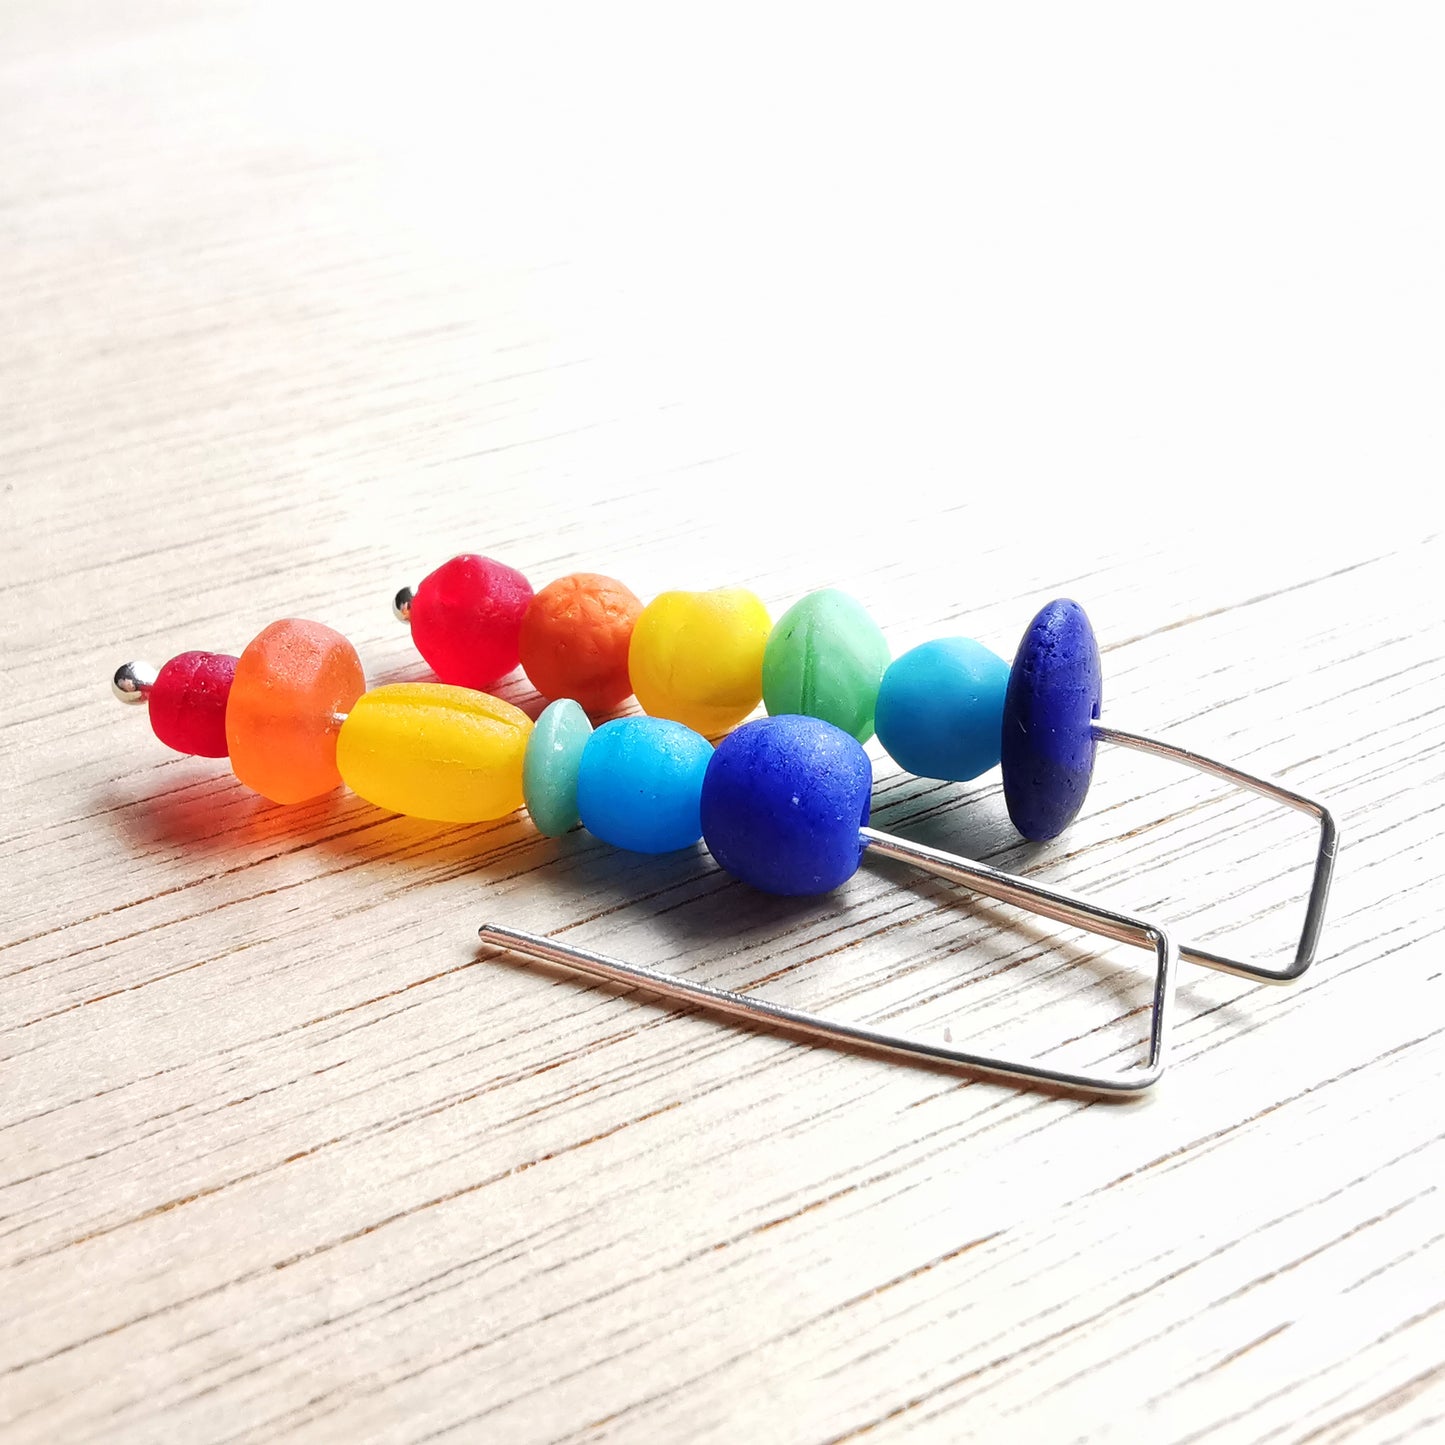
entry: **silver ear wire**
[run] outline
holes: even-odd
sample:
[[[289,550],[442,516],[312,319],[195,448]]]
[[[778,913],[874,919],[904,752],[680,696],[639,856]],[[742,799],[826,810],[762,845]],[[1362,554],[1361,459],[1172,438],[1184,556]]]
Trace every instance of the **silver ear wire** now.
[[[1252,980],[1284,984],[1299,978],[1313,963],[1318,946],[1339,843],[1339,830],[1334,816],[1325,805],[1271,781],[1181,747],[1095,722],[1091,727],[1095,739],[1165,758],[1218,778],[1312,817],[1319,823],[1320,833],[1306,913],[1293,962],[1282,969],[1270,969],[1186,943],[1178,948],[1182,960]]]
[[[863,827],[859,841],[872,853],[896,859],[1030,912],[1109,939],[1147,949],[1155,955],[1155,971],[1148,1052],[1144,1066],[1118,1073],[1059,1069],[1024,1060],[980,1054],[776,1004],[674,976],[644,965],[632,964],[533,933],[488,923],[479,928],[479,941],[521,957],[558,966],[610,982],[640,986],[657,995],[758,1024],[777,1027],[825,1042],[860,1047],[906,1060],[941,1063],[973,1073],[1028,1084],[1044,1084],[1084,1094],[1105,1097],[1138,1094],[1148,1090],[1163,1074],[1170,1009],[1178,952],[1166,928],[962,858]]]

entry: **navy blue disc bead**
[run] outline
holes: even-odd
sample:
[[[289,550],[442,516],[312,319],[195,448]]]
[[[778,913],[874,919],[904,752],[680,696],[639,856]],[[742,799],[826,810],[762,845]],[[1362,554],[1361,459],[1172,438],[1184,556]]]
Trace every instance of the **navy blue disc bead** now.
[[[1081,605],[1064,598],[1048,603],[1036,616],[1022,638],[1011,669],[1004,702],[1001,757],[1003,788],[1008,811],[1018,831],[1027,839],[1043,842],[1059,835],[1080,811],[1089,787],[1097,748],[1090,724],[1101,715],[1102,675],[1100,656],[1093,629]]]
[[[862,852],[859,831],[870,817],[872,770],[867,754],[854,737],[831,724],[809,716],[783,715],[760,719],[738,727],[718,744],[702,781],[701,812],[704,841],[717,862],[732,875],[765,892],[796,897],[824,893],[844,883],[857,870]]]

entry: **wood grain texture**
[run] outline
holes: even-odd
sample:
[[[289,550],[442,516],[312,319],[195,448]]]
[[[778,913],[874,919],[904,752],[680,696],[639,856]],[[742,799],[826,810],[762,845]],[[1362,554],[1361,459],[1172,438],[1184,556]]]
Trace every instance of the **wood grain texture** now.
[[[1425,7],[1362,15],[1299,8],[878,19],[478,8],[18,0],[0,10],[0,513],[4,542],[0,723],[0,1433],[6,1441],[1396,1441],[1445,1433],[1445,977],[1439,832],[1445,793],[1442,364],[1440,17]],[[1270,773],[1338,808],[1345,839],[1320,965],[1288,990],[1184,970],[1169,1073],[1147,1101],[1097,1105],[808,1046],[478,954],[474,928],[488,917],[801,1005],[1070,1062],[1117,1060],[1141,1041],[1148,972],[1127,949],[1098,949],[882,864],[822,901],[753,896],[696,854],[626,858],[577,833],[551,844],[518,818],[475,829],[388,818],[346,793],[284,811],[246,794],[220,764],[170,757],[106,689],[119,661],[242,644],[277,615],[316,616],[352,636],[376,680],[427,675],[387,607],[393,591],[462,547],[490,551],[541,581],[577,566],[614,572],[645,597],[670,586],[751,585],[777,610],[821,584],[859,595],[899,649],[948,632],[1009,652],[1034,609],[1059,593],[1085,601],[1105,647],[1107,717]],[[1283,953],[1300,920],[1311,845],[1304,823],[1162,764],[1106,749],[1087,812],[1056,845],[1019,846],[993,778],[958,787],[905,778],[876,749],[875,825],[1066,885],[1259,955]]]

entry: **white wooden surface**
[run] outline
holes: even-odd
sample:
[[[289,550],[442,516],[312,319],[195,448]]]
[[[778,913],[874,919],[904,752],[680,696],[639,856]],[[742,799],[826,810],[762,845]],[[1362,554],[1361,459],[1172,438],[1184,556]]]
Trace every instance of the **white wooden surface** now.
[[[0,11],[0,392],[4,609],[0,930],[0,1432],[5,1440],[1396,1440],[1445,1434],[1445,1253],[1440,830],[1445,733],[1440,15],[1431,8],[1162,8],[972,16],[631,12],[13,0]],[[383,816],[348,795],[280,811],[244,793],[220,764],[170,757],[106,691],[115,664],[198,646],[236,650],[277,615],[317,616],[349,633],[377,679],[426,675],[387,608],[393,590],[463,547],[493,552],[541,581],[578,565],[617,573],[639,591],[745,582],[778,609],[818,584],[853,590],[902,648],[941,632],[974,635],[1007,655],[1037,605],[1062,592],[1088,604],[1106,649],[1108,717],[1274,773],[1338,807],[1346,834],[1322,962],[1293,990],[1184,971],[1172,1068],[1147,1102],[1090,1105],[755,1034],[477,954],[473,930],[485,916],[785,999],[1061,1059],[1109,1057],[1139,1040],[1144,975],[1125,949],[1106,955],[873,865],[836,897],[796,904],[747,894],[698,854],[627,859],[578,834],[552,845],[520,822],[442,829]],[[1297,927],[1309,847],[1304,826],[1169,768],[1106,754],[1088,812],[1056,846],[1017,847],[995,784],[927,785],[877,761],[876,824],[1049,878],[1266,955]]]

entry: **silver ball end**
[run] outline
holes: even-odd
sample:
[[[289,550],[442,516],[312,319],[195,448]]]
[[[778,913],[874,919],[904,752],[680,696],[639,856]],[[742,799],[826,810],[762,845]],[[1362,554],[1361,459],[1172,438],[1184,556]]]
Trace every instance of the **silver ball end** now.
[[[393,603],[393,612],[397,619],[404,623],[409,623],[414,593],[411,587],[403,587],[396,593]]]
[[[134,705],[145,702],[158,676],[157,670],[149,664],[141,661],[132,661],[124,664],[116,670],[111,683],[114,696],[123,703]]]

